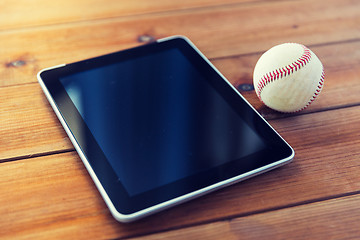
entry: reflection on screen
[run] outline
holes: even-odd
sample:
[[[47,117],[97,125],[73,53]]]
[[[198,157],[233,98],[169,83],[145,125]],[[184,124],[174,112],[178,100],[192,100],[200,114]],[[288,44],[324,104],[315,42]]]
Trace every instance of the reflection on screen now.
[[[60,80],[74,104],[85,121],[121,182],[131,196],[138,194],[175,181],[199,172],[254,153],[265,146],[261,139],[252,131],[238,115],[212,87],[197,70],[177,48],[150,55],[83,72],[66,77]]]

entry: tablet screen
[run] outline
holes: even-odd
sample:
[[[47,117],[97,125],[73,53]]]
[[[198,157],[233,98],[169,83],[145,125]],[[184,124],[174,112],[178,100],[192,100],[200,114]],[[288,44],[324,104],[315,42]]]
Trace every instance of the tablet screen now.
[[[263,149],[265,145],[262,139],[254,132],[205,78],[177,48],[173,48],[151,54],[74,74],[61,78],[60,81],[90,130],[123,185],[130,196],[145,192],[180,179],[243,157]]]

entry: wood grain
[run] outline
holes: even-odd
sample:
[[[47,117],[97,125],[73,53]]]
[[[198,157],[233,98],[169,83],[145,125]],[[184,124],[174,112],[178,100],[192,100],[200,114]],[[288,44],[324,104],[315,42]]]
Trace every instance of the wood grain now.
[[[104,19],[128,16],[135,16],[143,14],[184,10],[188,10],[194,8],[204,8],[230,4],[236,4],[256,2],[258,0],[224,0],[220,1],[214,0],[189,0],[177,1],[161,0],[150,2],[146,0],[128,1],[116,1],[106,2],[99,0],[80,0],[76,1],[64,0],[60,2],[53,1],[37,0],[36,3],[30,1],[22,0],[16,1],[4,0],[0,2],[0,8],[2,12],[0,16],[0,31],[17,28],[24,28],[28,27],[85,21],[89,21],[99,19]]]
[[[242,239],[246,240],[267,239],[358,239],[360,217],[359,213],[360,209],[360,194],[357,195],[324,201],[275,211],[238,218],[227,221],[220,221],[189,228],[156,234],[132,239],[142,239],[146,240],[157,239],[221,239]]]
[[[47,237],[68,237],[72,235],[85,239],[102,237],[107,238],[134,236],[224,219],[250,215],[258,213],[336,197],[360,191],[359,161],[360,151],[357,147],[360,143],[360,107],[334,110],[270,121],[296,150],[295,162],[274,171],[219,191],[132,224],[120,224],[113,219],[91,181],[75,152],[51,155],[44,157],[1,163],[0,168],[1,183],[0,189],[18,189],[10,194],[6,191],[0,192],[0,198],[3,203],[0,207],[0,214],[3,220],[0,225],[0,235],[12,238],[31,236],[36,238]]]
[[[34,84],[23,85],[4,88],[0,88],[0,110],[0,161],[7,161],[13,159],[24,158],[50,152],[65,151],[73,148],[69,140],[52,110],[41,90],[40,85]]]
[[[360,6],[360,2],[348,0],[343,1],[329,0],[325,9],[323,3],[319,1],[304,0],[300,1],[261,2],[254,4],[225,5],[212,8],[200,8],[186,11],[164,12],[125,18],[106,19],[89,22],[76,22],[10,31],[0,32],[0,38],[2,45],[0,52],[0,86],[6,86],[34,82],[36,74],[42,68],[80,60],[92,57],[138,45],[140,36],[149,36],[149,39],[155,39],[173,35],[186,35],[210,58],[217,58],[264,51],[281,42],[299,42],[309,46],[333,42],[360,39],[360,32],[358,28],[360,24],[360,16],[357,10]]]

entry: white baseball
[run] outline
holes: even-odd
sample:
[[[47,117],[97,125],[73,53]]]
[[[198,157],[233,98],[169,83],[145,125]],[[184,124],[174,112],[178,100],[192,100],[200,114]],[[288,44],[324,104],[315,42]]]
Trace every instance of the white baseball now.
[[[323,65],[315,54],[309,49],[301,44],[293,43],[285,43],[273,47],[263,54],[258,61],[255,67],[253,77],[253,82],[256,93],[259,98],[264,104],[273,109],[282,112],[295,112],[303,110],[312,103],[321,92],[324,82],[324,74]]]

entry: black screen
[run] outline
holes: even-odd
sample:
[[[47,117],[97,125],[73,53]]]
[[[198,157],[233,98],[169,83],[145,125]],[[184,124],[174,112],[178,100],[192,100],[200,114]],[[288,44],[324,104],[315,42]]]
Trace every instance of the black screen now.
[[[59,79],[82,117],[129,195],[133,196],[176,181],[211,168],[225,164],[252,154],[265,148],[265,144],[257,134],[253,131],[179,49],[174,48],[161,51],[74,74]]]

